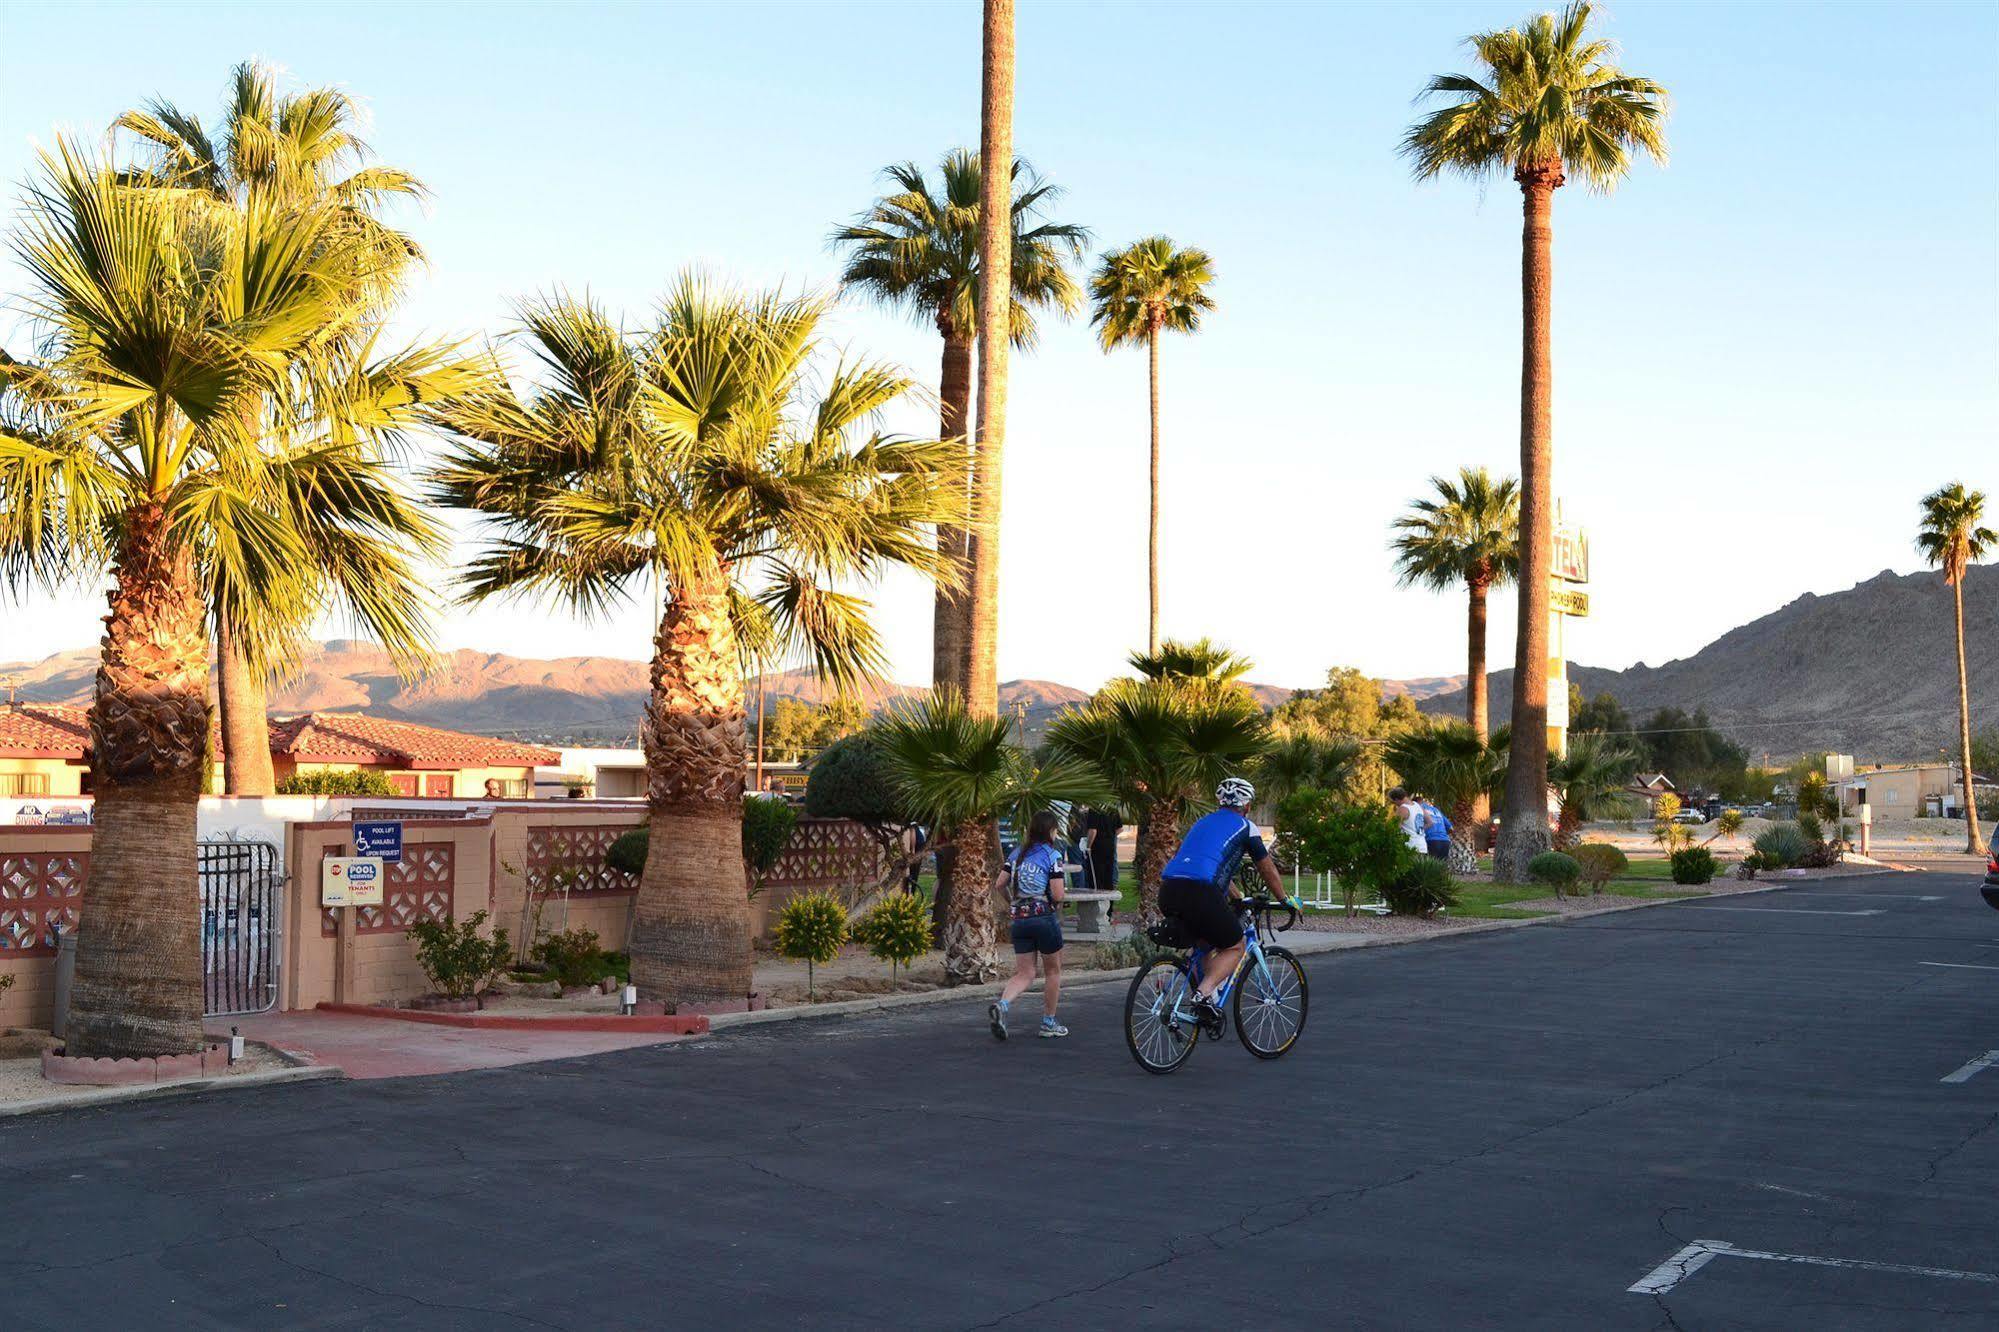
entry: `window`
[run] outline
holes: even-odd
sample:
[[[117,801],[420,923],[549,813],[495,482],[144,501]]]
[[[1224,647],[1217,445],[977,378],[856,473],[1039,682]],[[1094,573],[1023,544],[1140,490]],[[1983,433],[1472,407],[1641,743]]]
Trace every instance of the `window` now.
[[[0,773],[0,796],[43,796],[50,794],[49,777],[47,773]]]
[[[450,798],[453,793],[453,779],[451,773],[443,774],[426,774],[424,778],[424,796],[432,798]]]
[[[525,799],[529,794],[528,781],[524,776],[519,778],[488,778],[485,783],[485,798]]]

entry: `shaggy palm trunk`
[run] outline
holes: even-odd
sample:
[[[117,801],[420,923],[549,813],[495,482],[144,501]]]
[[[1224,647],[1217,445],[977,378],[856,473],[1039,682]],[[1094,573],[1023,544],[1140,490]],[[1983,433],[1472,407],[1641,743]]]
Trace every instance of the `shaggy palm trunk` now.
[[[1490,737],[1487,668],[1487,626],[1490,579],[1476,576],[1468,580],[1468,601],[1467,722],[1482,743]],[[1486,842],[1490,811],[1489,797],[1481,790],[1468,808],[1472,847],[1482,850]]]
[[[974,984],[996,979],[1002,972],[1000,949],[1000,917],[991,885],[998,873],[1000,859],[997,833],[993,822],[973,820],[951,830],[950,838],[957,851],[950,861],[950,883],[942,941],[947,984]]]
[[[1148,651],[1157,654],[1159,647],[1159,606],[1160,454],[1159,431],[1160,412],[1159,393],[1159,327],[1155,318],[1148,332],[1150,455],[1150,491],[1148,541],[1148,586],[1149,592]]]
[[[948,687],[962,694],[969,692],[967,618],[971,603],[967,586],[939,586],[935,595],[933,623],[933,688]],[[946,313],[939,315],[939,326],[944,338],[940,382],[940,439],[963,439],[971,416],[973,339],[960,335]],[[958,579],[966,579],[966,529],[955,526],[939,526],[938,547],[949,559]],[[965,481],[968,490],[973,481],[969,469]]]
[[[741,846],[745,759],[745,686],[729,611],[727,575],[716,574],[703,581],[677,586],[661,617],[651,669],[651,693],[641,732],[647,757],[650,839],[636,900],[630,947],[633,981],[647,992],[677,1003],[730,1003],[743,1001],[752,987],[748,902]]]
[[[1447,866],[1452,874],[1462,878],[1477,872],[1477,844],[1478,836],[1475,811],[1484,800],[1483,794],[1472,800],[1462,800],[1455,802],[1451,810],[1452,828]]]
[[[1011,313],[1012,120],[1014,72],[1014,0],[985,0],[982,84],[981,193],[977,423],[973,510],[967,546],[970,606],[967,634],[967,706],[974,716],[991,717],[997,714],[996,634],[1000,512]]]
[[[141,1057],[191,1052],[202,1046],[203,1000],[196,853],[197,807],[209,737],[206,616],[189,553],[170,545],[164,511],[154,504],[131,511],[116,560],[90,720],[95,807],[90,880],[82,904],[65,1048],[72,1056]]]
[[[1140,926],[1155,924],[1161,919],[1158,904],[1159,889],[1164,869],[1177,848],[1179,832],[1178,810],[1171,801],[1154,801],[1147,808],[1141,821],[1134,856],[1134,872],[1139,884]]]
[[[1564,182],[1560,163],[1520,167],[1515,174],[1523,193],[1522,313],[1520,577],[1509,756],[1501,833],[1495,853],[1495,878],[1501,882],[1524,882],[1528,861],[1551,845],[1546,806],[1547,766],[1548,611],[1552,550],[1551,512],[1552,372],[1550,324],[1552,285],[1551,195]]]
[[[1975,798],[1968,696],[1968,679],[1963,610],[1963,574],[1962,570],[1952,582],[1955,610],[1955,639],[1959,697],[1960,757],[1963,784],[1962,795],[1967,823],[1967,852],[1975,855],[1984,853],[1978,809]]]
[[[234,795],[268,796],[274,794],[275,780],[268,733],[265,676],[253,667],[228,623],[219,624],[217,636],[218,684],[223,750],[225,792]]]

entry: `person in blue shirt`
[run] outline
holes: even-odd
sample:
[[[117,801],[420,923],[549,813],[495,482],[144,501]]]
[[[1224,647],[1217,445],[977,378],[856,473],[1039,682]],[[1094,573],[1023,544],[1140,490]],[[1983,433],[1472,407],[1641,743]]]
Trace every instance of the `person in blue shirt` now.
[[[1194,823],[1164,870],[1158,899],[1161,914],[1176,918],[1211,950],[1194,1000],[1204,1022],[1219,1023],[1221,1015],[1213,996],[1238,965],[1244,953],[1244,933],[1229,898],[1242,896],[1233,880],[1244,854],[1251,858],[1274,900],[1286,901],[1286,893],[1273,861],[1246,811],[1256,795],[1252,783],[1234,776],[1223,781],[1215,791],[1219,809]]]
[[[1060,855],[1054,843],[1059,820],[1052,810],[1043,810],[1032,817],[1026,838],[1008,858],[993,886],[995,890],[1010,888],[1011,932],[1017,967],[988,1011],[993,1038],[1004,1041],[1008,1035],[1006,1022],[1011,1002],[1025,992],[1034,979],[1037,957],[1043,969],[1043,1016],[1038,1035],[1045,1038],[1066,1037],[1070,1032],[1057,1019],[1061,974],[1060,954],[1064,945],[1057,908],[1065,896]]]
[[[1424,832],[1427,853],[1431,858],[1448,861],[1451,835],[1453,824],[1434,803],[1425,796],[1418,796],[1415,800],[1425,816]]]

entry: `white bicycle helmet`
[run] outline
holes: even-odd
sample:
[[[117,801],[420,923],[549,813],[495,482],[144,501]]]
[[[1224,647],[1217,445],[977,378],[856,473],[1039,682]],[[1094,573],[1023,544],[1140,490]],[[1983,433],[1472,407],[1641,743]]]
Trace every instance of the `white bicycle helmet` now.
[[[1233,808],[1247,807],[1255,799],[1255,787],[1247,780],[1240,777],[1231,777],[1222,781],[1218,786],[1215,793],[1217,803],[1222,806]]]

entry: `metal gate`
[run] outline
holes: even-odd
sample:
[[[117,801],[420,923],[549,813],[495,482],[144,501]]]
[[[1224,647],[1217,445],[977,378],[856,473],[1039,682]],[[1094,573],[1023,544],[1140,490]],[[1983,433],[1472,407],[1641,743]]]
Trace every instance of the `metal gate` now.
[[[277,1006],[281,931],[280,906],[285,878],[276,846],[267,842],[251,840],[214,840],[200,843],[198,869],[201,899],[205,1016],[219,1016],[265,1012]]]

